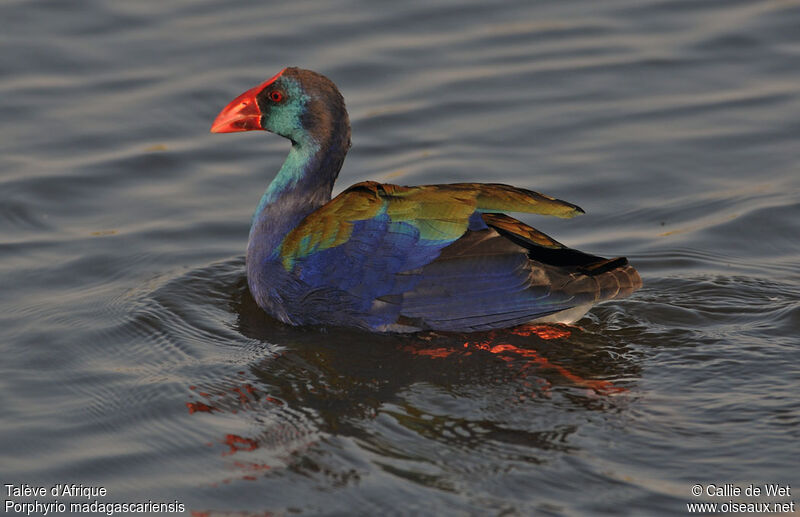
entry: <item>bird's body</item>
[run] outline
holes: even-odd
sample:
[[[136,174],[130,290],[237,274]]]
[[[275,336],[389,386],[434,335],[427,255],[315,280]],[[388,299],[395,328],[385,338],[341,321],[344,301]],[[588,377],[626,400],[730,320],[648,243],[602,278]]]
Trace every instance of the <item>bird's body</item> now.
[[[571,249],[502,212],[530,212],[569,218],[583,212],[578,206],[531,191],[505,185],[469,183],[407,187],[369,182],[358,183],[331,200],[333,185],[350,145],[349,121],[341,95],[329,79],[311,71],[289,68],[238,97],[221,112],[212,127],[213,133],[265,129],[289,138],[293,142],[288,158],[262,198],[252,221],[246,260],[249,290],[260,307],[281,321],[295,325],[323,325],[356,327],[377,331],[414,331],[424,329],[469,331],[507,327],[535,321],[571,322],[581,317],[595,302],[626,296],[641,286],[641,279],[625,258],[605,259]]]

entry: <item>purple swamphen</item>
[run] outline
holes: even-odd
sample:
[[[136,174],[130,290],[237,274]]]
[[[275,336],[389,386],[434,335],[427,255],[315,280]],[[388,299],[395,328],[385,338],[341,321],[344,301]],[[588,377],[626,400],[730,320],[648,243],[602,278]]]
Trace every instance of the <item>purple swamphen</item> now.
[[[317,72],[287,67],[272,78],[239,96],[220,112],[210,130],[215,133],[267,130],[289,139],[292,144],[287,159],[261,199],[253,217],[246,258],[248,284],[256,303],[275,318],[292,325],[323,325],[356,327],[376,331],[402,332],[422,330],[475,331],[509,327],[532,322],[574,322],[596,302],[627,296],[641,286],[641,278],[625,258],[607,259],[572,249],[504,213],[527,212],[568,218],[583,212],[578,206],[525,189],[499,184],[465,183],[408,187],[367,181],[355,184],[331,200],[332,189],[351,143],[349,120],[342,95],[331,81]]]

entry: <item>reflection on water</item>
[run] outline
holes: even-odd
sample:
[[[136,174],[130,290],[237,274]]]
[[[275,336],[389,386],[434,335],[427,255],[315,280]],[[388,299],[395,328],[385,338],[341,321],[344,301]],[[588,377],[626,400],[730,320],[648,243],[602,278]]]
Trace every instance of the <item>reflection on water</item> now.
[[[376,335],[342,329],[296,329],[279,323],[261,311],[241,284],[232,307],[237,315],[236,328],[244,335],[260,342],[282,344],[230,377],[188,387],[192,396],[185,406],[201,422],[204,414],[247,413],[254,424],[245,436],[228,429],[209,444],[229,467],[214,484],[279,476],[283,468],[304,476],[325,478],[324,484],[334,487],[360,481],[359,468],[343,471],[328,465],[326,448],[331,437],[347,437],[370,454],[381,458],[376,467],[410,482],[453,490],[454,474],[441,459],[445,457],[466,463],[488,463],[501,470],[503,462],[543,463],[553,451],[577,453],[580,448],[570,444],[570,437],[580,429],[581,412],[617,412],[624,408],[630,396],[628,391],[640,370],[627,347],[577,327],[540,325],[480,333],[428,333],[416,335]],[[534,423],[518,420],[514,413],[545,414],[551,410],[578,415],[565,421]],[[419,448],[432,450],[429,456]]]

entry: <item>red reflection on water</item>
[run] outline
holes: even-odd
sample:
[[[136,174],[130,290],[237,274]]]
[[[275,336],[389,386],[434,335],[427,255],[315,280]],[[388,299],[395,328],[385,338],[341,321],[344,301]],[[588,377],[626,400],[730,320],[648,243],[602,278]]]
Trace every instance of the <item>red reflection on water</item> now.
[[[238,461],[234,461],[235,466],[244,470],[252,472],[260,472],[271,469],[271,466],[263,463],[243,462]]]
[[[213,404],[201,402],[196,400],[185,403],[190,414],[201,413],[224,412],[236,414],[240,411],[249,411],[258,410],[259,405],[282,406],[284,402],[274,397],[261,393],[249,383],[216,388],[209,394],[199,391],[198,387],[193,385],[189,387],[193,392],[213,400]],[[229,447],[221,453],[225,456],[232,455],[236,453],[253,451],[259,448],[259,444],[256,439],[248,438],[233,434],[228,434],[220,441]],[[236,466],[247,471],[237,479],[251,480],[253,474],[270,468],[269,465],[257,463],[245,463],[235,462]],[[222,483],[228,483],[238,478],[222,480]],[[207,443],[209,447],[214,443]]]
[[[196,412],[205,412],[220,411],[216,407],[210,406],[205,404],[201,402],[187,402],[186,405],[189,410],[189,413],[192,414]]]
[[[227,434],[224,441],[230,448],[228,452],[223,452],[223,455],[231,455],[241,451],[253,451],[259,446],[256,440],[239,436],[234,434]]]
[[[239,400],[242,404],[249,403],[250,399],[247,394],[245,394],[241,387],[237,387],[231,389],[232,392],[238,394],[239,398]]]
[[[261,393],[249,383],[227,387],[222,391],[216,390],[211,394],[198,390],[197,386],[189,386],[189,388],[199,395],[209,399],[214,399],[215,403],[212,405],[197,401],[190,401],[186,403],[190,413],[201,412],[226,411],[234,414],[241,410],[250,410],[256,407],[255,403],[260,402],[266,402],[276,405],[283,405],[282,401],[274,397],[267,395]]]
[[[513,336],[527,337],[534,336],[544,340],[562,339],[571,336],[571,331],[563,326],[532,324],[512,328],[472,334],[456,334],[466,339],[461,347],[439,347],[431,348],[429,343],[421,343],[402,347],[402,349],[415,355],[439,359],[446,358],[454,354],[465,356],[471,355],[472,351],[479,350],[495,354],[503,361],[516,363],[520,358],[526,359],[527,363],[521,366],[521,371],[526,370],[534,365],[541,369],[551,369],[575,385],[591,389],[601,394],[609,394],[626,391],[625,388],[614,386],[610,381],[587,379],[572,372],[566,368],[550,361],[535,350],[528,348],[522,348],[508,342]],[[550,387],[548,382],[544,381],[542,388],[546,391]]]
[[[507,330],[511,333],[520,336],[526,336],[535,335],[542,339],[547,340],[565,338],[570,336],[571,332],[565,328],[548,325],[540,325],[532,324],[530,325],[523,325]]]
[[[569,380],[576,385],[588,388],[602,394],[609,394],[619,392],[628,391],[624,388],[616,387],[610,381],[586,379],[573,373],[564,367],[551,362],[546,358],[541,356],[537,351],[529,349],[523,349],[510,344],[504,344],[492,345],[485,343],[478,343],[473,346],[489,351],[494,354],[511,353],[528,359],[533,363],[537,364],[541,368],[546,368],[554,370],[563,377]],[[524,367],[530,366],[530,363]]]

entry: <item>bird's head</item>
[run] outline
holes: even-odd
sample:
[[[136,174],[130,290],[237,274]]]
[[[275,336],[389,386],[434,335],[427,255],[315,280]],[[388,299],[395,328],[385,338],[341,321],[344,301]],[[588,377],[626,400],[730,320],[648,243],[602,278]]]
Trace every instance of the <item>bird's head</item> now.
[[[211,133],[224,133],[257,130],[266,130],[288,138],[294,143],[303,143],[311,139],[318,143],[329,140],[333,133],[346,137],[349,147],[349,123],[342,96],[332,81],[322,75],[312,71],[292,67],[284,69],[276,75],[259,85],[241,94],[224,108],[216,118],[211,127]]]

